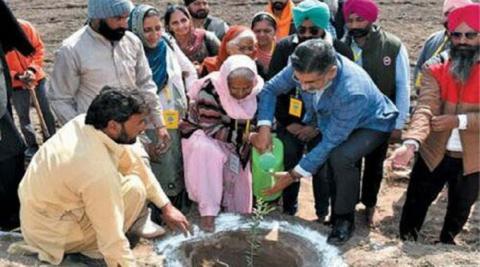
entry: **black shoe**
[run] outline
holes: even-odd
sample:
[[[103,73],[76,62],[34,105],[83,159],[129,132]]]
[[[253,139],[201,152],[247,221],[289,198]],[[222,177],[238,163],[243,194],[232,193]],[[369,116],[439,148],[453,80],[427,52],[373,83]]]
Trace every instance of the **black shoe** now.
[[[407,232],[409,231],[402,231],[401,229],[400,234],[400,239],[403,241],[409,241],[416,242],[418,238],[418,234],[417,234],[413,231]]]
[[[372,227],[374,223],[373,222],[374,215],[376,210],[375,207],[366,207],[365,212],[365,218],[367,225],[367,226]]]
[[[348,241],[351,237],[354,230],[354,225],[352,221],[346,220],[337,219],[330,234],[327,239],[327,243],[334,245],[342,245]]]
[[[457,245],[455,241],[453,240],[437,240],[433,242],[435,243],[433,244],[437,245],[439,244],[452,245]]]

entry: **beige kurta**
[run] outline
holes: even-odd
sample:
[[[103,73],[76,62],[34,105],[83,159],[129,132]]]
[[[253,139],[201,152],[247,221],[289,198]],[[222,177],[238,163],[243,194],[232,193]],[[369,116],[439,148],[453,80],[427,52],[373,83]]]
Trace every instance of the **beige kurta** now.
[[[168,203],[168,199],[150,170],[146,168],[139,155],[132,150],[132,146],[119,145],[102,132],[84,124],[85,115],[80,115],[68,123],[44,144],[33,158],[19,187],[21,227],[26,243],[39,252],[39,258],[54,264],[60,264],[65,252],[91,252],[97,250],[102,254],[109,266],[134,266],[134,260],[124,233],[132,223],[144,203],[138,203],[142,197],[151,200],[157,207],[162,207]],[[137,192],[135,197],[131,197],[133,190]]]

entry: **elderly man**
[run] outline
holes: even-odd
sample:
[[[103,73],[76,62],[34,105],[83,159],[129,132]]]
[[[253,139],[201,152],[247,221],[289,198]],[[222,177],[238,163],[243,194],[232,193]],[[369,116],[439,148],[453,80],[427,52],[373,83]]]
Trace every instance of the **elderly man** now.
[[[276,46],[272,58],[268,77],[272,77],[282,70],[288,63],[288,59],[298,45],[306,40],[316,38],[321,38],[332,44],[339,53],[353,60],[353,55],[347,45],[337,40],[333,40],[331,35],[326,29],[330,18],[328,6],[324,3],[317,0],[305,0],[293,9],[293,16],[298,32],[282,40]],[[315,128],[315,125],[307,125],[302,122],[302,118],[304,114],[304,106],[299,89],[292,87],[289,91],[278,96],[275,116],[277,121],[277,132],[284,145],[284,161],[286,170],[294,167],[303,155],[305,146],[312,149],[319,140],[318,133]],[[313,185],[316,203],[315,205],[317,217],[319,222],[323,222],[328,213],[329,199],[330,196],[329,191],[328,182],[324,176],[321,177],[319,172],[314,180]],[[297,210],[297,201],[300,183],[294,183],[282,192],[283,199],[283,212],[294,216]],[[302,106],[295,112],[290,107],[298,103]]]
[[[285,188],[302,177],[311,177],[323,166],[330,165],[335,191],[333,198],[333,228],[326,241],[333,244],[343,244],[350,238],[354,228],[354,212],[360,185],[360,172],[356,162],[387,140],[394,126],[398,111],[390,100],[381,93],[363,69],[344,57],[337,54],[331,45],[321,39],[313,39],[305,42],[298,46],[291,57],[291,64],[270,80],[261,91],[258,117],[259,133],[252,137],[252,144],[261,151],[271,148],[271,129],[277,96],[288,91],[293,87],[300,87],[306,111],[304,122],[309,125],[315,120],[316,130],[322,134],[320,142],[307,154],[302,158],[294,168],[287,173],[277,173],[277,184],[272,188],[265,193],[272,194]]]
[[[5,53],[12,51],[27,56],[31,54],[35,51],[17,20],[9,8],[4,1],[0,1],[0,33],[0,204],[0,230],[6,231],[18,227],[19,223],[18,213],[19,211],[19,203],[17,193],[18,185],[25,171],[24,153],[25,147],[21,137],[15,126],[10,102],[12,94],[12,87],[8,65],[5,60]]]
[[[85,115],[79,115],[65,125],[41,147],[31,162],[19,187],[21,230],[30,251],[38,252],[39,259],[54,264],[59,264],[66,253],[77,253],[96,258],[103,257],[108,266],[135,266],[135,261],[125,234],[127,230],[142,237],[144,219],[140,216],[145,209],[147,199],[162,210],[164,222],[187,233],[189,226],[187,220],[169,201],[152,172],[148,169],[139,155],[133,152],[133,146],[127,145],[134,143],[138,134],[145,129],[145,117],[148,109],[142,96],[136,90],[118,91],[106,86],[93,101]]]
[[[445,0],[443,6],[442,12],[444,17],[444,29],[436,32],[430,36],[425,42],[418,58],[416,64],[414,71],[414,75],[415,87],[417,96],[418,96],[421,83],[422,76],[420,72],[423,65],[426,61],[435,56],[448,49],[450,44],[448,36],[447,23],[448,14],[454,9],[472,3],[470,0]]]
[[[402,239],[417,239],[428,209],[444,186],[448,182],[448,204],[440,239],[440,243],[455,244],[454,238],[461,231],[469,216],[471,208],[478,196],[480,176],[480,132],[480,86],[480,3],[475,3],[455,9],[448,15],[448,35],[451,42],[450,49],[431,59],[424,66],[419,101],[401,147],[396,150],[392,156],[393,167],[405,166],[414,156],[416,150],[420,155],[413,168],[400,223],[400,235]]]
[[[79,114],[85,113],[92,100],[105,85],[121,88],[137,88],[147,94],[147,103],[150,108],[149,118],[155,127],[157,136],[162,140],[162,144],[169,140],[168,132],[164,126],[160,101],[157,95],[157,88],[152,79],[152,74],[146,58],[141,40],[131,32],[127,31],[128,26],[127,21],[133,5],[129,0],[88,0],[88,11],[89,23],[83,27],[65,40],[56,53],[55,62],[50,82],[49,98],[53,109],[59,121],[63,125]]]
[[[209,5],[207,0],[184,0],[184,3],[192,17],[193,23],[196,28],[202,28],[208,31],[214,32],[219,40],[222,40],[224,35],[228,31],[229,27],[227,23],[223,20],[217,17],[209,15]]]
[[[409,113],[410,101],[410,69],[408,55],[406,48],[397,37],[381,29],[381,27],[374,24],[378,17],[379,11],[378,7],[373,0],[347,0],[343,8],[344,15],[348,32],[344,42],[351,47],[354,54],[354,61],[365,69],[380,91],[388,97],[397,107],[399,114],[390,141],[398,141]],[[383,164],[387,152],[389,141],[386,141],[365,157],[362,181],[361,201],[366,207],[365,218],[368,224],[372,225],[378,194],[383,176]]]

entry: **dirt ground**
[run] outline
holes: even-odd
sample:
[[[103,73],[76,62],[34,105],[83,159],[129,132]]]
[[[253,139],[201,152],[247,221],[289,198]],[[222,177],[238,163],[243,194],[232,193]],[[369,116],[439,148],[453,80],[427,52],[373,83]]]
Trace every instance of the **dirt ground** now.
[[[379,197],[374,228],[368,228],[362,219],[363,207],[358,205],[355,236],[344,246],[340,248],[347,263],[353,266],[480,266],[480,204],[476,206],[464,230],[457,238],[458,246],[433,245],[437,239],[442,225],[446,204],[446,195],[444,191],[431,207],[421,234],[421,240],[417,242],[402,242],[398,237],[398,225],[408,180],[405,175],[387,172]],[[60,45],[61,41],[82,26],[85,22],[87,10],[87,0],[9,0],[10,4],[17,17],[25,19],[33,23],[41,33],[46,46],[46,68],[48,72],[52,69],[54,51]],[[379,24],[402,39],[409,52],[411,63],[414,63],[424,40],[432,33],[441,29],[441,0],[380,0],[381,16]],[[232,0],[228,1],[210,0],[211,13],[224,18],[231,24],[248,24],[253,14],[263,9],[267,0]],[[0,236],[0,266],[43,266],[41,263],[30,257],[11,255],[6,253],[7,246],[16,238]],[[302,181],[300,201],[299,219],[310,221],[315,219],[311,181]],[[150,241],[143,241],[135,248],[134,252],[142,266],[160,266],[161,257],[153,254]],[[167,1],[140,1],[152,4],[162,10],[166,7]],[[318,227],[323,233],[328,234],[328,227]],[[64,266],[73,266],[72,262],[65,262]]]

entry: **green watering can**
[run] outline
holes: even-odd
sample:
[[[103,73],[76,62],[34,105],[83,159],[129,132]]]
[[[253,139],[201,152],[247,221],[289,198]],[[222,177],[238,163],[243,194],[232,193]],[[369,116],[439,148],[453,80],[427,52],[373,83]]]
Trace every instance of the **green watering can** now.
[[[253,147],[252,154],[252,167],[253,189],[253,193],[256,198],[262,197],[266,201],[271,201],[276,199],[281,196],[281,192],[268,197],[263,195],[262,192],[263,190],[271,188],[275,183],[275,179],[273,176],[273,172],[279,172],[284,170],[283,159],[283,144],[278,138],[274,137],[272,141],[273,145],[272,151],[261,154]]]

